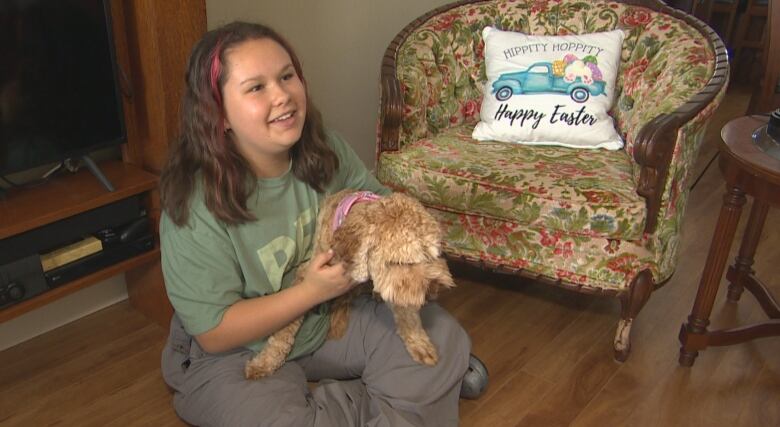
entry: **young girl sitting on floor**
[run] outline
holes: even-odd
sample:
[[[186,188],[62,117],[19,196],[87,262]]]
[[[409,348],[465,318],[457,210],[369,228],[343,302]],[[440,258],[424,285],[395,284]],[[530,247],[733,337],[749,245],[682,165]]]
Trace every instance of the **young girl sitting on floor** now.
[[[413,362],[395,331],[393,316],[384,304],[365,297],[355,302],[345,337],[327,341],[328,301],[352,288],[342,264],[329,265],[332,252],[314,257],[300,284],[291,286],[298,265],[312,256],[312,240],[319,203],[325,196],[345,188],[369,190],[383,195],[389,192],[369,172],[349,146],[334,133],[324,128],[320,115],[311,102],[298,59],[286,41],[266,26],[236,22],[208,32],[195,46],[188,61],[180,138],[174,143],[161,178],[163,216],[160,225],[163,270],[167,292],[175,312],[162,360],[163,377],[174,391],[174,406],[179,416],[188,423],[203,426],[457,426],[460,384],[469,364],[470,339],[454,318],[434,302],[421,310],[422,321],[441,357],[433,368]],[[287,362],[271,376],[255,381],[244,378],[244,365],[264,344],[267,336],[305,313],[305,318]],[[311,392],[307,381],[320,382]]]

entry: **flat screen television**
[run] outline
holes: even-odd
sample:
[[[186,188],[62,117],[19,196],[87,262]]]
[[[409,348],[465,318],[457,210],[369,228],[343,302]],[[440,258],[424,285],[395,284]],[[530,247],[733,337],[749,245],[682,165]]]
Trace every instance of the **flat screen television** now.
[[[0,177],[71,158],[78,158],[96,150],[123,143],[127,139],[122,107],[112,33],[109,0],[0,0]]]

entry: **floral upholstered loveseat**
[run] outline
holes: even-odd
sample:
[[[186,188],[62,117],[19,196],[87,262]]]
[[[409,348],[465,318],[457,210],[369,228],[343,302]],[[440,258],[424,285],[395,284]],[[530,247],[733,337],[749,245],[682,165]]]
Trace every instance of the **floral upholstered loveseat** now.
[[[445,231],[444,249],[448,256],[492,270],[513,273],[580,292],[619,297],[622,308],[614,342],[616,359],[625,360],[630,348],[629,334],[634,320],[654,289],[671,277],[677,260],[682,219],[693,176],[691,171],[707,121],[725,94],[728,72],[727,55],[721,40],[705,24],[657,1],[491,0],[461,2],[443,6],[415,20],[400,32],[387,49],[381,69],[381,101],[377,148],[377,175],[388,187],[416,196],[441,223]],[[490,25],[501,29],[541,35],[579,34],[621,29],[625,34],[614,105],[609,112],[626,147],[616,151],[526,145],[474,140],[470,136],[478,120],[485,79],[483,28]]]

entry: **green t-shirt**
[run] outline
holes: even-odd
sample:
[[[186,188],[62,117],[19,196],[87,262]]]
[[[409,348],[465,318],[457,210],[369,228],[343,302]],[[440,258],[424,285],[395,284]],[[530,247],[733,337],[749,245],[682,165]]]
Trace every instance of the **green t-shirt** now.
[[[160,223],[162,267],[168,296],[189,335],[198,335],[216,327],[227,309],[240,299],[261,296],[273,293],[292,284],[297,267],[312,256],[314,233],[320,202],[326,195],[348,188],[368,190],[381,194],[389,193],[366,168],[351,148],[335,134],[328,132],[328,143],[338,155],[340,167],[323,194],[318,193],[307,184],[294,176],[290,170],[280,177],[269,179],[258,179],[257,192],[248,198],[247,205],[258,221],[230,227],[214,217],[205,206],[202,188],[198,184],[191,198],[188,225],[178,227],[163,213]],[[315,351],[325,339],[329,323],[327,305],[323,304],[309,311],[296,337],[289,359]],[[247,348],[258,351],[264,346],[266,340],[262,339],[246,344]]]

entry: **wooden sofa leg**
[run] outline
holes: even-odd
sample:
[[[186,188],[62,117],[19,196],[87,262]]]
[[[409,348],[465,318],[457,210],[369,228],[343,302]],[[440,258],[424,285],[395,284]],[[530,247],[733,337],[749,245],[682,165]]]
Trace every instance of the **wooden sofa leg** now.
[[[637,316],[649,298],[654,286],[652,275],[649,270],[644,270],[637,275],[633,281],[629,291],[620,296],[621,306],[621,318],[618,324],[614,341],[615,360],[623,362],[628,358],[631,346],[630,339],[630,334],[633,321]]]

